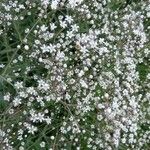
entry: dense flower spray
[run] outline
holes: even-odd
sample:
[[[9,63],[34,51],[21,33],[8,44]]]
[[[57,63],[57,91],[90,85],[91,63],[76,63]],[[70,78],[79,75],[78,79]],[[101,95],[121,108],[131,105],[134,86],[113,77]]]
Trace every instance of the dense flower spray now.
[[[133,150],[147,150],[150,139],[149,101],[150,97],[150,40],[150,0],[142,2],[128,4],[124,3],[115,3],[110,0],[26,0],[19,1],[2,0],[0,3],[0,44],[0,97],[3,103],[0,116],[0,149],[5,150],[37,150],[41,149],[46,150],[67,150],[71,149],[82,150],[114,150],[118,149]]]

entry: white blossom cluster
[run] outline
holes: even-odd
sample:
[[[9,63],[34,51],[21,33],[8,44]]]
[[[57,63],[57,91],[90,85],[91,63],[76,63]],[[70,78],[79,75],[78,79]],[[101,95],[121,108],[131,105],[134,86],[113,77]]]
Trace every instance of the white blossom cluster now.
[[[0,52],[0,56],[5,58],[0,60],[0,82],[2,81],[4,89],[2,90],[5,106],[2,110],[0,116],[0,149],[5,150],[68,150],[72,149],[79,150],[148,150],[150,141],[150,74],[150,0],[129,4],[122,8],[113,5],[112,0],[7,0],[3,0],[0,3],[0,37],[1,41]],[[7,51],[6,56],[3,55],[5,50]]]

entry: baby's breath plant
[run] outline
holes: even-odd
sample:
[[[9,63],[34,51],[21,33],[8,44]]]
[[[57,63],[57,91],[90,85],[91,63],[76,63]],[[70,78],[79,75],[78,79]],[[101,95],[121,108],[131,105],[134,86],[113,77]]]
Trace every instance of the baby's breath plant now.
[[[150,0],[91,0],[1,0],[0,3],[0,150],[148,150],[150,146],[150,102],[150,34]]]

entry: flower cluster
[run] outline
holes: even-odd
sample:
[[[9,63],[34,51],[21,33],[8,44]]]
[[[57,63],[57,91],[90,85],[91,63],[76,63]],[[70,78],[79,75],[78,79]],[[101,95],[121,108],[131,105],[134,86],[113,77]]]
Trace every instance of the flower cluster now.
[[[0,50],[0,87],[0,98],[3,94],[3,103],[0,121],[0,141],[2,150],[11,150],[15,149],[22,150],[55,150],[53,149],[64,150],[74,149],[81,150],[97,150],[101,149],[108,150],[123,149],[130,150],[147,150],[150,139],[149,101],[150,97],[150,46],[149,42],[150,32],[150,1],[127,4],[121,2],[122,8],[110,0],[44,0],[35,1],[29,0],[15,1],[9,0],[0,2],[0,37],[1,41]]]

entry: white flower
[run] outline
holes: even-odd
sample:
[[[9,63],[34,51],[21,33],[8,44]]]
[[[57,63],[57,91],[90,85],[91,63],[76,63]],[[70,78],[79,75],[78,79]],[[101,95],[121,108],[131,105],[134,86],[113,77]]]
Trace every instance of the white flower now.
[[[60,25],[62,28],[66,28],[67,26],[67,25],[66,21],[60,21]]]
[[[34,125],[29,125],[28,127],[27,125],[28,131],[28,133],[34,134],[37,130],[37,127],[33,126]]]
[[[17,97],[13,100],[13,104],[15,108],[16,107],[21,104],[21,99]]]
[[[19,82],[17,81],[14,85],[16,88],[17,89],[23,88],[23,82]]]
[[[0,129],[0,137],[4,137],[6,134],[3,130]]]
[[[0,36],[3,32],[3,30],[0,30]]]
[[[51,9],[56,10],[57,8],[57,6],[59,2],[59,0],[52,0],[51,7]]]
[[[45,117],[45,120],[48,125],[51,124],[51,118],[47,117],[46,119]]]
[[[45,142],[44,141],[40,143],[40,145],[43,149],[45,146]]]
[[[147,17],[150,18],[150,12],[147,12]]]
[[[42,5],[46,7],[48,7],[49,3],[50,5],[50,0],[41,0]]]
[[[56,52],[56,51],[55,47],[57,46],[51,44],[49,45],[50,53]]]
[[[81,79],[80,82],[81,86],[84,88],[88,88],[88,86],[85,81]]]
[[[26,89],[27,93],[28,93],[32,95],[36,95],[37,93],[35,89],[33,88],[35,87],[29,87],[28,89],[27,87],[27,91]]]
[[[43,122],[44,118],[44,114],[40,113],[37,114],[37,119],[39,122]]]
[[[107,100],[109,98],[109,94],[107,93],[105,93],[104,96]]]
[[[77,6],[83,2],[83,0],[69,0],[70,7],[73,8]]]
[[[98,108],[101,109],[105,108],[106,107],[102,104],[98,104]]]
[[[65,19],[69,24],[72,23],[73,20],[71,16],[66,15],[66,18]]]
[[[38,119],[37,114],[31,114],[31,118],[29,119],[33,122],[36,122]]]
[[[58,27],[53,23],[50,23],[50,27],[52,31]]]
[[[46,31],[48,27],[47,27],[44,25],[42,25],[40,29],[41,29],[42,32],[45,32]]]
[[[53,140],[56,138],[53,136],[50,137],[52,141]]]
[[[25,50],[29,50],[29,46],[27,45],[24,46]]]
[[[84,71],[82,70],[81,70],[78,75],[80,77],[82,77],[84,75]]]
[[[75,24],[74,24],[72,25],[71,26],[73,32],[77,32],[79,28],[80,27]]]
[[[10,93],[7,93],[4,97],[5,102],[6,101],[10,101]]]
[[[24,150],[24,148],[25,147],[21,146],[20,145],[19,150]]]
[[[39,90],[43,90],[46,91],[50,89],[50,88],[49,84],[42,80],[40,80],[38,81],[39,85],[38,83],[38,88]]]
[[[41,48],[41,49],[43,53],[50,52],[50,47],[45,45],[45,43]]]
[[[64,52],[62,52],[58,51],[56,56],[56,60],[63,60],[65,56]]]

